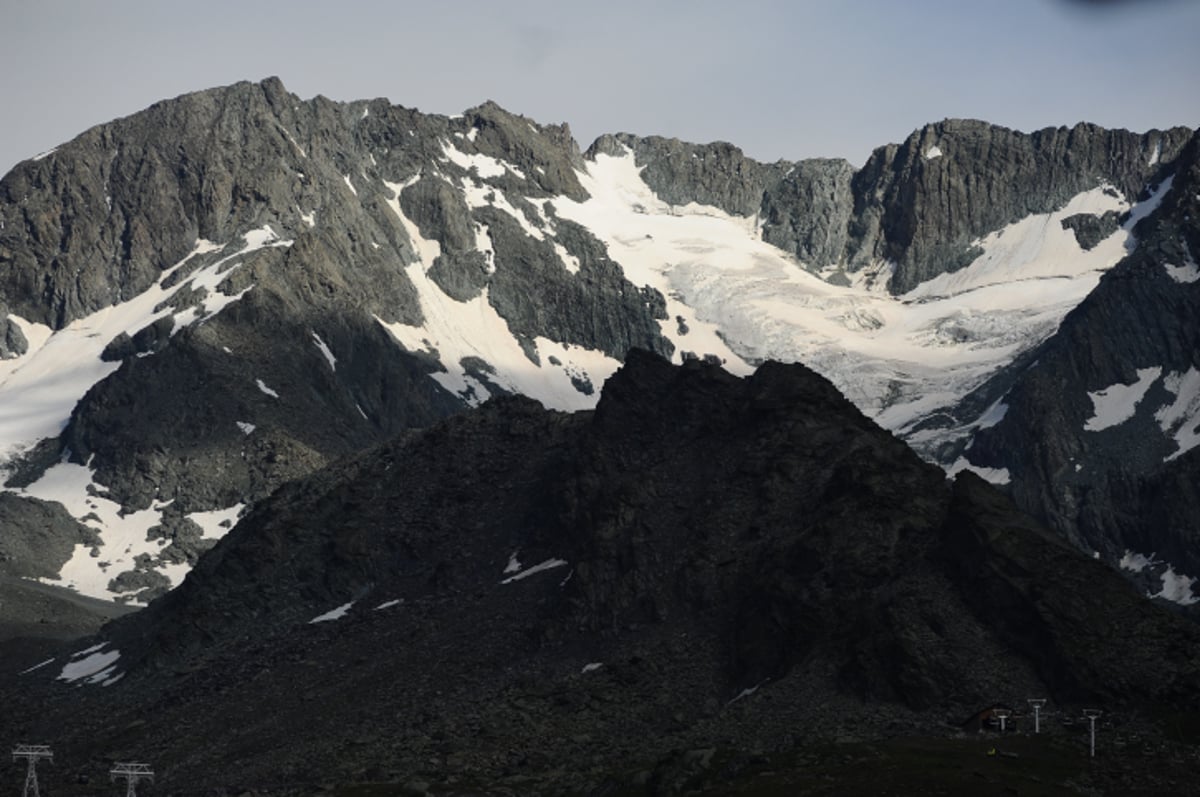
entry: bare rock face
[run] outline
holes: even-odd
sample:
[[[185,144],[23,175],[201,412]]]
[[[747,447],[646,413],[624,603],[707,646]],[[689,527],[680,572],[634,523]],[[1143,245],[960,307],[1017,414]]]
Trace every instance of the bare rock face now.
[[[835,159],[812,159],[793,164],[778,184],[763,194],[762,214],[763,240],[787,251],[794,252],[801,262],[820,268],[840,263],[847,246],[849,227],[854,209],[851,188],[854,170],[847,161]]]
[[[1193,133],[1183,128],[1137,134],[1086,125],[1021,133],[980,122],[953,119],[922,127],[901,144],[880,147],[860,170],[839,159],[759,164],[729,143],[697,145],[656,137],[604,135],[583,155],[565,125],[541,125],[489,102],[450,119],[376,100],[347,103],[295,98],[276,78],[185,95],[88,131],[44,158],[23,162],[0,180],[0,362],[20,357],[30,348],[17,318],[58,329],[152,290],[182,288],[157,305],[155,318],[103,340],[102,360],[120,366],[79,401],[59,437],[41,441],[5,466],[8,487],[27,486],[64,457],[91,467],[112,498],[131,511],[170,501],[180,511],[206,511],[259,501],[283,484],[393,435],[433,424],[487,393],[505,395],[496,364],[473,354],[452,356],[418,335],[401,347],[385,324],[416,328],[431,322],[428,289],[458,308],[470,305],[514,342],[515,368],[561,367],[561,351],[578,346],[621,362],[632,347],[673,355],[664,322],[681,332],[700,319],[667,317],[667,299],[654,288],[633,283],[593,232],[554,213],[553,198],[587,199],[578,174],[597,157],[633,155],[645,183],[669,205],[700,203],[755,220],[762,239],[795,255],[797,264],[842,285],[860,273],[887,274],[894,294],[972,261],[977,239],[1029,214],[1058,209],[1070,196],[1105,183],[1131,199],[1175,173],[1178,184],[1168,208],[1138,229],[1141,245],[1041,355],[1013,363],[949,415],[974,416],[1012,389],[1010,414],[1003,424],[980,434],[971,461],[1010,469],[1014,499],[1077,543],[1121,558],[1120,528],[1144,528],[1123,518],[1121,507],[1160,508],[1171,518],[1188,516],[1192,499],[1163,497],[1188,481],[1172,469],[1183,466],[1149,415],[1120,430],[1075,439],[1056,428],[1025,434],[1054,418],[1071,430],[1087,419],[1089,391],[1133,380],[1144,367],[1164,369],[1147,401],[1166,402],[1170,380],[1193,367],[1194,283],[1178,283],[1160,268],[1163,262],[1187,264],[1197,251],[1190,169]],[[1120,217],[1078,215],[1064,222],[1085,249],[1105,237]],[[578,397],[594,396],[600,379],[563,368]],[[1060,359],[1072,393],[1029,368]],[[1184,543],[1162,542],[1147,528],[1143,544],[1192,562]],[[1101,469],[1075,471],[1081,452],[1099,440]],[[201,285],[187,280],[220,264],[221,270]],[[546,356],[538,341],[551,341],[559,355]]]
[[[1159,561],[1146,591],[1162,591],[1158,577],[1169,564],[1178,573],[1200,573],[1200,553],[1193,519],[1200,514],[1197,450],[1179,454],[1188,422],[1186,378],[1200,367],[1200,282],[1189,278],[1183,266],[1200,247],[1196,218],[1200,218],[1200,139],[1194,136],[1178,158],[1172,186],[1159,211],[1134,228],[1140,243],[1135,251],[1104,276],[1096,290],[1065,319],[1057,335],[1046,342],[1016,378],[1003,399],[1009,408],[1000,424],[977,433],[968,455],[972,463],[1008,469],[1014,500],[1086,550],[1096,551],[1114,565],[1131,553]],[[1139,385],[1145,389],[1113,410],[1103,410],[1103,393],[1112,387]]]
[[[733,214],[761,218],[763,239],[792,253],[807,267],[817,272],[838,265],[852,272],[884,262],[895,265],[888,288],[899,295],[938,274],[964,267],[979,254],[972,242],[991,232],[1031,214],[1046,213],[1061,207],[1069,198],[1104,181],[1133,199],[1169,172],[1192,133],[1187,127],[1139,134],[1082,124],[1069,128],[1050,128],[1027,134],[972,120],[948,120],[916,130],[903,144],[880,147],[857,172],[846,161],[813,159],[794,163],[761,164],[745,157],[735,146],[721,143],[699,146],[655,137],[643,138],[625,134],[600,138],[588,155],[633,152],[647,184],[664,200],[679,205],[695,202],[713,205]]]
[[[58,504],[9,493],[0,493],[0,554],[0,573],[23,578],[56,578],[62,565],[71,558],[77,545],[94,545],[99,543],[94,531],[78,523]]]
[[[633,345],[670,352],[657,324],[665,303],[655,291],[630,284],[591,234],[564,221],[562,245],[580,260],[581,273],[568,273],[551,243],[530,237],[516,219],[494,207],[470,208],[463,200],[462,181],[478,181],[482,191],[509,192],[527,224],[552,225],[530,202],[539,197],[585,198],[576,173],[582,158],[566,126],[541,126],[488,103],[456,119],[429,116],[379,100],[340,105],[320,97],[304,103],[273,79],[191,94],[157,104],[139,114],[91,129],[45,158],[20,164],[0,182],[0,359],[20,356],[28,345],[10,314],[55,328],[135,297],[156,284],[169,289],[220,260],[228,261],[213,286],[186,286],[155,310],[171,312],[107,342],[101,358],[122,366],[80,401],[59,440],[46,442],[10,466],[10,485],[28,485],[63,455],[92,467],[112,498],[131,510],[171,500],[191,512],[259,500],[282,483],[402,430],[421,427],[463,408],[464,402],[429,377],[445,368],[433,354],[404,351],[379,323],[418,325],[426,320],[408,269],[419,257],[398,213],[410,217],[420,235],[441,248],[427,276],[453,300],[467,302],[483,295],[536,358],[531,341],[540,336],[621,356]],[[509,164],[502,175],[462,164],[463,159]],[[254,249],[249,234],[267,236],[273,245]],[[239,298],[209,318],[205,306]],[[198,241],[221,249],[189,255]],[[486,379],[491,363],[471,366]]]
[[[1081,123],[1072,128],[1048,128],[1028,135],[975,121],[949,120],[917,130],[901,145],[878,148],[854,179],[856,221],[852,228],[850,262],[863,264],[880,259],[897,264],[890,285],[892,293],[903,293],[935,275],[967,265],[976,256],[971,243],[987,233],[1026,216],[1056,209],[1072,196],[1106,180],[1128,197],[1140,197],[1150,183],[1160,180],[1192,135],[1186,127],[1140,135]]]
[[[1091,250],[1100,242],[1116,231],[1123,222],[1119,214],[1114,211],[1108,211],[1101,215],[1089,214],[1077,214],[1064,219],[1061,222],[1064,229],[1072,229],[1081,248],[1085,251]]]

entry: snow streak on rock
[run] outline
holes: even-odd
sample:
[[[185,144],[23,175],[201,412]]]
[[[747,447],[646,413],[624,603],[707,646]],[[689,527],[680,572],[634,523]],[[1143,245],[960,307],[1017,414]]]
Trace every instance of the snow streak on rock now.
[[[1094,415],[1083,425],[1086,431],[1101,431],[1121,424],[1133,417],[1137,407],[1149,388],[1161,374],[1161,368],[1138,369],[1138,380],[1130,385],[1118,384],[1112,385],[1098,391],[1087,393],[1094,406]]]

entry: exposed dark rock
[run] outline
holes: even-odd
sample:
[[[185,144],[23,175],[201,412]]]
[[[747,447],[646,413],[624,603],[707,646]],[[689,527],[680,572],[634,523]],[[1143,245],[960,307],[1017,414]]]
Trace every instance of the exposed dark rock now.
[[[0,360],[16,358],[26,353],[28,349],[28,342],[20,327],[9,318],[7,309],[3,302],[0,302]]]
[[[567,125],[544,126],[509,112],[490,101],[465,113],[464,118],[472,128],[478,131],[473,143],[480,153],[514,164],[520,169],[525,178],[523,184],[527,188],[534,188],[528,196],[566,196],[581,202],[587,196],[579,182],[576,171],[583,166],[583,159]],[[454,144],[465,145],[460,138]]]
[[[86,598],[66,588],[0,573],[0,640],[0,667],[8,674],[16,674],[43,662],[60,652],[63,642],[95,633],[108,620],[127,613],[131,610],[115,603]],[[51,674],[56,676],[62,664]]]
[[[1077,241],[1082,249],[1086,251],[1093,249],[1097,244],[1118,230],[1122,222],[1121,215],[1114,211],[1109,211],[1101,215],[1089,214],[1077,214],[1063,219],[1061,223],[1063,228],[1073,230]]]
[[[1139,134],[1082,124],[1069,128],[1049,128],[1026,134],[976,121],[948,120],[916,130],[902,145],[878,148],[853,180],[855,207],[847,259],[853,269],[881,259],[897,264],[889,286],[893,293],[903,293],[938,274],[965,266],[976,256],[970,242],[1025,216],[1056,210],[1074,195],[1108,181],[1130,199],[1141,197],[1146,188],[1169,170],[1193,132],[1185,127]]]
[[[180,794],[225,789],[313,791],[315,784],[470,777],[472,791],[518,782],[526,793],[586,793],[635,769],[642,783],[680,784],[724,770],[732,780],[777,756],[808,756],[793,732],[803,726],[811,743],[829,744],[847,728],[867,740],[893,737],[898,727],[935,736],[999,695],[1045,694],[1057,705],[1104,704],[1108,716],[1194,709],[1200,700],[1199,630],[1135,595],[1115,573],[1064,545],[980,480],[966,474],[953,483],[859,413],[830,384],[802,366],[769,363],[745,380],[700,363],[677,368],[647,353],[632,352],[592,413],[559,414],[521,397],[505,397],[292,482],[261,503],[199,563],[183,586],[105,630],[125,675],[116,687],[73,689],[44,678],[0,679],[11,721],[35,736],[53,726],[62,748],[103,760],[129,748],[156,762]],[[350,601],[346,617],[314,624],[310,620]]]
[[[132,337],[123,332],[116,336],[105,348],[101,354],[101,359],[107,361],[119,361],[133,356],[151,354],[161,351],[168,345],[175,323],[172,317],[164,316],[141,329]]]
[[[1137,134],[1082,124],[1069,128],[1048,128],[1028,134],[972,120],[946,120],[914,132],[903,144],[879,147],[858,172],[844,161],[819,159],[767,165],[745,158],[736,147],[720,143],[702,146],[654,137],[642,138],[626,134],[600,137],[587,156],[634,154],[644,180],[664,201],[680,205],[692,202],[713,205],[733,214],[761,218],[764,240],[791,252],[813,271],[843,264],[851,272],[886,261],[896,265],[888,288],[898,295],[941,273],[967,266],[979,253],[971,242],[1027,215],[1055,211],[1076,194],[1109,182],[1130,199],[1143,197],[1147,187],[1167,174],[1193,131],[1183,128]]]
[[[1200,367],[1200,283],[1175,281],[1163,266],[1186,262],[1190,252],[1200,251],[1200,234],[1193,220],[1200,217],[1200,138],[1193,137],[1179,161],[1173,184],[1158,213],[1137,225],[1138,248],[1102,278],[1096,290],[1065,318],[1057,334],[1034,353],[1033,362],[1019,373],[1004,399],[1009,409],[1000,424],[978,432],[967,455],[974,464],[1007,468],[1013,480],[1009,489],[1019,506],[1043,520],[1085,550],[1096,551],[1114,564],[1128,551],[1166,558],[1180,574],[1200,574],[1200,559],[1193,519],[1200,515],[1200,492],[1195,488],[1200,461],[1195,450],[1177,457],[1176,429],[1165,429],[1155,414],[1176,400],[1165,380]],[[1096,410],[1089,394],[1118,384],[1132,385],[1144,376],[1151,381],[1131,417],[1090,429]]]
[[[61,505],[7,492],[0,492],[0,573],[27,578],[56,578],[63,564],[70,559],[77,545],[95,545],[100,541],[94,531],[75,521]]]
[[[854,208],[851,191],[853,168],[844,160],[813,159],[795,163],[779,182],[763,195],[761,214],[763,240],[796,255],[801,261],[818,268],[841,262],[845,253],[850,219]]]
[[[783,162],[772,165],[764,165],[746,157],[738,147],[725,142],[698,145],[654,136],[643,138],[627,134],[601,136],[589,149],[586,156],[592,158],[599,154],[620,156],[631,150],[639,166],[645,166],[640,175],[660,198],[673,205],[684,205],[694,202],[718,207],[732,214],[750,217],[757,215],[762,205],[764,188],[769,184],[778,182],[791,164]]]
[[[476,209],[475,217],[487,225],[494,249],[496,270],[489,285],[489,301],[517,336],[530,339],[540,335],[571,344],[595,348],[619,359],[632,347],[643,347],[669,356],[674,346],[662,336],[657,320],[667,317],[664,298],[654,288],[634,286],[626,280],[620,266],[608,257],[606,247],[581,225],[562,219],[555,221],[557,241],[581,262],[578,274],[568,272],[550,242],[525,236],[510,215],[494,209]]]

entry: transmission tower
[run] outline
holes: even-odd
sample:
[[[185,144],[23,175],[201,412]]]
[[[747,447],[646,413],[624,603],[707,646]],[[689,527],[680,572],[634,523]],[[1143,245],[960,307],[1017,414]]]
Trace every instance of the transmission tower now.
[[[27,745],[19,744],[12,750],[13,762],[23,759],[27,760],[27,771],[23,793],[23,797],[39,797],[39,790],[36,769],[37,761],[42,760],[53,761],[53,755],[48,745]]]
[[[1027,701],[1034,710],[1035,718],[1035,734],[1040,733],[1040,709],[1046,703],[1046,699],[1042,698],[1036,698],[1034,699],[1027,699]]]
[[[1084,718],[1089,721],[1090,729],[1090,757],[1095,758],[1095,725],[1096,719],[1103,713],[1099,710],[1091,709],[1083,709]]]
[[[136,788],[138,781],[147,780],[152,783],[155,776],[148,764],[132,762],[116,762],[110,773],[111,780],[125,779],[127,784],[126,797],[136,797]]]

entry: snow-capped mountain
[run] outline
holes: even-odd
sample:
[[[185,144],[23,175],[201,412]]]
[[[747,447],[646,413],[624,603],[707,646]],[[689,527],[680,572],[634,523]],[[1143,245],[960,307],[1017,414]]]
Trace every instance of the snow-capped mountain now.
[[[26,500],[0,545],[27,551],[35,513],[57,503],[57,560],[9,566],[98,596],[145,600],[172,586],[245,509],[285,482],[379,441],[504,393],[522,393],[555,410],[593,407],[600,387],[635,345],[670,357],[715,359],[734,374],[748,374],[765,360],[803,361],[824,375],[867,414],[949,468],[970,467],[1011,488],[1023,506],[1055,519],[1061,474],[1018,465],[1036,446],[974,443],[1046,413],[1059,396],[1094,394],[1138,369],[1161,368],[1163,433],[1179,443],[1155,504],[1179,507],[1170,476],[1196,440],[1195,385],[1185,362],[1196,326],[1180,320],[1131,359],[1122,341],[1096,326],[1093,343],[1124,364],[1095,385],[1088,370],[1015,412],[1016,398],[1057,343],[1064,318],[1131,262],[1151,262],[1187,296],[1194,296],[1192,250],[1162,250],[1165,211],[1186,237],[1197,233],[1182,196],[1196,189],[1178,175],[1196,164],[1196,134],[1184,128],[1136,134],[1084,125],[1026,135],[976,122],[950,121],[924,127],[901,145],[882,146],[859,171],[840,161],[758,164],[727,144],[699,145],[625,135],[603,137],[582,155],[565,126],[542,126],[489,103],[452,118],[427,115],[386,102],[301,101],[274,80],[186,95],[98,128],[10,172],[0,183],[0,436],[9,492]],[[1099,549],[1067,513],[1059,531]],[[1125,555],[1119,527],[1102,553],[1114,564]],[[1200,573],[1200,562],[1176,558],[1178,574]],[[1159,543],[1141,538],[1130,550],[1149,555]],[[1155,359],[1155,346],[1175,346],[1179,357]],[[1135,313],[1156,319],[1159,307],[1140,304]],[[1125,467],[1117,448],[1098,455]]]

